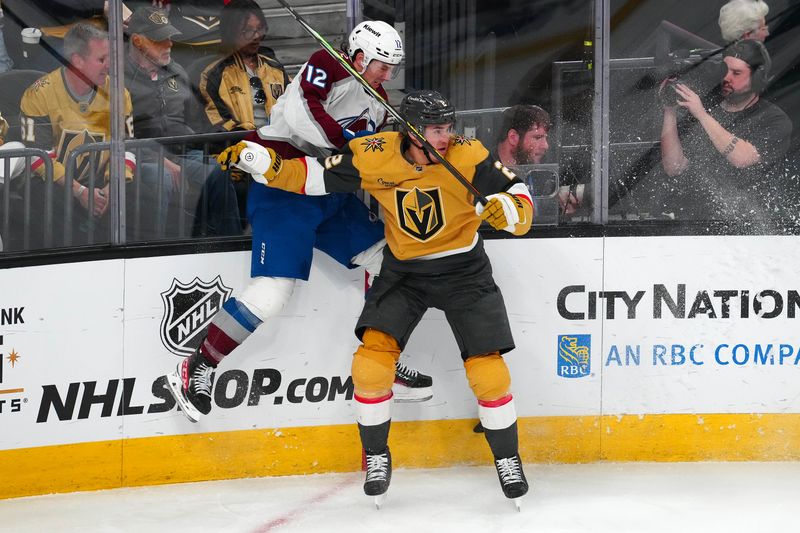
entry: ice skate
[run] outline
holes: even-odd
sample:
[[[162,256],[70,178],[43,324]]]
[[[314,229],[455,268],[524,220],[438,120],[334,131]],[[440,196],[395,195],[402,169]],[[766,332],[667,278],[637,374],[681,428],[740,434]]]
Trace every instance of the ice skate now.
[[[433,395],[432,384],[432,378],[413,369],[398,361],[396,363],[395,380],[392,388],[394,401],[401,403],[423,402],[431,399]]]
[[[495,459],[495,465],[503,492],[506,497],[513,500],[518,512],[521,508],[520,498],[526,494],[529,487],[523,471],[521,459],[518,454],[511,457]]]
[[[373,454],[366,452],[366,477],[364,485],[364,491],[366,495],[375,497],[374,502],[378,510],[385,499],[386,495],[391,479],[392,468],[390,452],[388,446],[383,453]]]
[[[176,370],[166,376],[172,394],[181,409],[190,421],[197,422],[201,416],[209,413],[211,409],[211,397],[212,375],[214,369],[200,353],[199,348],[192,355],[178,363]]]

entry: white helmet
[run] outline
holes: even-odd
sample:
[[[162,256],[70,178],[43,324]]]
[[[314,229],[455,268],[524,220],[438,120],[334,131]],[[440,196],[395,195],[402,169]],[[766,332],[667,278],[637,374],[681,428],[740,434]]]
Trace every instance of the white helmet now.
[[[353,59],[357,51],[361,50],[364,54],[364,69],[371,61],[376,59],[388,64],[397,65],[403,61],[404,53],[402,39],[396,30],[386,22],[380,21],[366,21],[357,25],[349,35],[348,55]]]

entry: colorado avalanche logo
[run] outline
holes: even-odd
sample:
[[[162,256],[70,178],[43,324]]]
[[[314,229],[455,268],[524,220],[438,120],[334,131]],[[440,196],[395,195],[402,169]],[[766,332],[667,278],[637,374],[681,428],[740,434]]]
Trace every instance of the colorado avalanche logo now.
[[[458,135],[453,138],[453,144],[456,145],[471,145],[472,138],[468,138],[464,136],[460,135]]]
[[[170,289],[160,294],[164,305],[164,314],[162,318],[160,329],[160,335],[162,343],[171,353],[182,356],[191,355],[201,342],[212,319],[224,302],[232,294],[232,289],[224,285],[219,275],[208,284],[197,277],[187,285],[174,278]]]
[[[343,117],[337,119],[337,123],[341,126],[343,130],[348,130],[352,132],[370,131],[375,132],[377,128],[374,120],[370,116],[370,108],[368,107],[362,110],[358,115]]]
[[[445,225],[441,197],[440,188],[422,189],[416,188],[410,190],[396,189],[395,194],[398,223],[402,230],[416,240],[425,241],[433,237],[441,231]]]
[[[386,142],[383,138],[374,137],[370,138],[367,138],[360,144],[365,147],[364,152],[375,152],[379,151],[383,152],[384,150],[383,146]]]

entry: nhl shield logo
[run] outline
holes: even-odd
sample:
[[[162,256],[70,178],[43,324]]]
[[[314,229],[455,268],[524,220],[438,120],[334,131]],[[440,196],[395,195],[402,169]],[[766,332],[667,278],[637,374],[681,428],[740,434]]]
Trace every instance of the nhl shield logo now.
[[[187,285],[174,278],[170,289],[160,294],[165,308],[160,328],[160,335],[163,345],[173,354],[183,356],[191,355],[201,342],[212,319],[224,302],[232,294],[232,289],[224,285],[219,275],[208,284],[197,277]]]

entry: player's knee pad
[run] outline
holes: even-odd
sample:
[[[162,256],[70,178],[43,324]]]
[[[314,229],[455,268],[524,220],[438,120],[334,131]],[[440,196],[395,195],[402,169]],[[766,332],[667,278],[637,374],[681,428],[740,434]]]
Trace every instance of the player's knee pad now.
[[[371,395],[385,393],[391,390],[395,374],[395,365],[400,353],[400,349],[396,340],[388,334],[369,328],[363,333],[362,344],[355,352],[352,365],[352,375],[354,388],[362,394]]]
[[[263,322],[279,313],[292,295],[296,280],[291,278],[263,277],[255,277],[237,300],[242,303],[257,317]]]
[[[380,272],[383,258],[383,250],[386,244],[386,239],[382,239],[367,249],[358,254],[351,259],[351,263],[356,265],[363,266],[369,275],[369,285]]]
[[[505,362],[498,352],[471,357],[464,362],[469,385],[478,400],[490,401],[501,398],[508,394],[511,382],[509,370]]]

